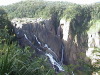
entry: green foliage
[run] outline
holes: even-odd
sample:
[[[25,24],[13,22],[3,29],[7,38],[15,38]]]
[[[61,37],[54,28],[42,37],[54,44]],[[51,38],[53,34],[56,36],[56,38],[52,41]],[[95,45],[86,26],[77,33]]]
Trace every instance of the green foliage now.
[[[54,75],[54,70],[51,69],[49,65],[46,60],[46,58],[35,57],[33,58],[31,57],[32,53],[30,53],[29,48],[29,47],[24,48],[26,49],[22,49],[13,41],[11,41],[15,38],[15,34],[13,34],[13,29],[11,25],[10,21],[8,21],[7,12],[10,19],[12,19],[16,17],[21,18],[26,17],[33,18],[37,18],[41,17],[44,18],[48,18],[52,17],[52,20],[55,22],[53,23],[56,31],[59,24],[59,20],[62,18],[64,18],[68,21],[69,19],[71,22],[71,26],[74,36],[79,39],[82,34],[85,35],[86,35],[85,38],[87,37],[87,33],[86,32],[89,28],[90,32],[92,32],[98,30],[99,32],[100,28],[99,26],[100,12],[100,3],[98,3],[91,5],[80,5],[64,2],[47,2],[40,0],[28,0],[23,2],[21,2],[6,6],[2,7],[3,9],[4,7],[5,11],[4,10],[0,8],[0,75],[37,75]],[[57,75],[64,75],[68,74],[70,75],[72,74],[72,70],[76,75],[80,75],[84,72],[85,74],[83,75],[89,75],[94,71],[98,72],[100,68],[96,67],[97,66],[92,66],[88,64],[87,65],[82,59],[80,64],[83,66],[82,73],[81,71],[77,71],[75,70],[77,66],[72,64],[70,65],[64,66],[65,68],[65,72],[60,73]],[[85,46],[86,48],[86,42],[84,42]],[[98,49],[96,49],[96,52],[100,50]]]
[[[72,30],[76,36],[76,34],[82,35],[80,34],[85,34],[86,32],[89,28],[90,27],[88,23],[90,22],[91,18],[90,11],[88,6],[83,6],[85,7],[78,6],[77,9],[74,10],[78,12],[76,14],[72,19],[71,26]]]
[[[13,32],[12,30],[14,29],[8,28],[12,25],[8,25],[8,18],[7,20],[6,18],[7,21],[3,20],[2,19],[0,23],[2,26],[2,28],[0,28],[0,75],[54,75],[53,73],[55,72],[47,65],[51,65],[47,63],[46,64],[47,60],[46,59],[48,58],[44,58],[36,57],[32,58],[32,54],[35,54],[29,51],[30,49],[30,47],[26,47],[25,49],[20,48],[20,47],[15,40],[13,39],[17,36],[11,32]],[[6,21],[7,25],[4,25]],[[4,18],[7,17],[6,15]],[[2,24],[3,22],[3,26]]]
[[[63,15],[63,11],[67,8],[67,5],[71,5],[72,4],[65,2],[67,3],[63,2],[51,2],[40,0],[36,1],[38,0],[25,0],[27,1],[23,1],[12,5],[10,5],[3,7],[9,15],[8,15],[10,19],[12,19],[16,17],[21,18],[25,17],[34,18],[32,17],[40,18],[38,17],[47,18],[51,18],[49,17],[53,14],[51,13],[57,12],[59,17],[61,17]]]
[[[90,27],[89,30],[87,30],[88,33],[92,33],[99,32],[100,31],[100,27],[99,23],[100,25],[100,20],[91,20],[89,23]]]
[[[91,5],[79,5],[66,2],[51,2],[39,0],[38,1],[34,0],[28,0],[30,1],[25,0],[27,1],[21,1],[23,2],[16,3],[12,5],[10,5],[3,7],[9,15],[8,15],[10,19],[12,19],[16,17],[21,18],[25,17],[34,18],[32,17],[37,18],[41,18],[39,17],[46,18],[55,17],[53,20],[56,20],[54,21],[55,23],[55,30],[56,30],[59,24],[58,24],[60,19],[63,18],[65,18],[67,20],[72,20],[72,24],[73,22],[72,26],[73,30],[75,33],[75,34],[80,33],[84,33],[84,31],[88,30],[90,26],[89,24],[88,26],[89,21],[91,20],[95,20],[100,19],[100,14],[99,16],[100,8],[100,3],[98,3]]]
[[[40,17],[48,19],[49,18],[53,16],[55,30],[56,30],[59,24],[59,20],[62,18],[65,18],[66,20],[70,20],[72,21],[71,24],[73,32],[75,32],[74,34],[80,33],[84,33],[89,29],[91,25],[89,24],[90,20],[96,20],[100,19],[100,3],[96,3],[91,5],[79,5],[66,2],[51,2],[40,0],[27,0],[25,1],[24,1],[10,5],[2,7],[3,8],[4,8],[9,15],[8,15],[10,19],[12,19],[16,17],[21,18],[25,17],[34,18],[40,18]]]
[[[7,25],[7,14],[1,7],[0,10],[0,29],[4,28],[4,25]]]
[[[95,59],[97,62],[93,64],[94,68],[94,71],[99,72],[100,72],[100,60],[98,59]],[[96,49],[95,47],[92,53],[95,55],[96,55],[97,58],[99,57],[100,59],[100,48],[96,47]]]
[[[0,40],[0,75],[6,75],[4,74],[9,75],[30,75],[28,74],[33,75],[42,75],[46,74],[48,75],[53,75],[53,72],[51,68],[50,69],[48,65],[51,65],[46,63],[48,61],[44,59],[47,59],[45,58],[36,57],[32,58],[31,55],[34,54],[29,51],[31,49],[28,47],[27,46],[24,50],[19,47],[16,42],[11,42],[13,43],[8,42],[13,38],[11,37],[15,37],[15,35],[13,36],[14,35],[9,35],[9,34],[6,28],[1,30],[4,30],[4,32],[2,32]],[[48,73],[49,71],[49,74]]]
[[[90,18],[93,19],[100,19],[100,13],[99,15],[100,11],[100,3],[96,3],[91,5],[79,5],[66,2],[51,2],[40,0],[27,0],[25,1],[21,1],[21,2],[6,6],[5,6],[1,8],[4,8],[9,15],[8,15],[10,19],[12,19],[16,17],[21,18],[25,17],[34,18],[32,17],[40,18],[38,17],[46,18],[50,18],[50,17],[53,13],[57,12],[57,16],[60,18],[65,17],[63,18],[69,19],[73,19],[81,15],[82,20],[80,18],[81,22],[83,19],[84,22],[90,19]],[[85,19],[83,18],[88,17]],[[91,14],[91,18],[90,16]]]
[[[100,18],[100,3],[96,3],[92,5],[91,6],[91,15],[93,20],[99,20]]]

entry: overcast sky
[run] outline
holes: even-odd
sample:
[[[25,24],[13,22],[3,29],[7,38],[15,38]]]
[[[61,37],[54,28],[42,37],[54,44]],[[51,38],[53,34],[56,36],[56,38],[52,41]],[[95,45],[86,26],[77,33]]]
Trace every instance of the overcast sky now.
[[[100,0],[45,0],[48,1],[66,1],[75,3],[80,4],[90,4],[96,2],[100,2]],[[0,6],[3,5],[7,5],[21,1],[25,1],[23,0],[0,0]]]
[[[24,0],[0,0],[0,5],[7,5],[18,2],[22,1]]]

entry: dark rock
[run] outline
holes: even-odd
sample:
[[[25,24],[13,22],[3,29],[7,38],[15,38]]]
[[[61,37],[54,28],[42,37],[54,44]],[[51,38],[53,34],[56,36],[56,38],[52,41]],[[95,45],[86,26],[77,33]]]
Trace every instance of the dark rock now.
[[[20,45],[24,48],[26,46],[32,46],[32,44],[36,50],[39,50],[40,49],[49,53],[53,53],[51,54],[55,56],[56,59],[56,56],[58,60],[60,60],[59,58],[61,54],[60,52],[61,52],[62,41],[56,34],[55,36],[55,31],[54,26],[51,19],[47,19],[49,20],[44,20],[41,22],[42,21],[38,22],[25,23],[15,22],[17,23],[12,25],[14,25],[15,32]],[[52,49],[50,50],[49,50],[46,48],[43,47],[46,45],[47,45],[49,49]],[[37,41],[38,39],[39,43]],[[36,49],[35,47],[36,47],[37,47]],[[53,51],[55,52],[52,52]]]

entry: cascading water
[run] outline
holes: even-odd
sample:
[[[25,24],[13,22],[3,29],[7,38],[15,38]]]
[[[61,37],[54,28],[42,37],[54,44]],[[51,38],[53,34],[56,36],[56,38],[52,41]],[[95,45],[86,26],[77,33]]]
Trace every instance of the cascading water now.
[[[32,45],[32,43],[28,38],[25,33],[24,35],[27,41],[28,39],[29,43],[31,43]]]
[[[35,35],[33,36],[35,37],[37,42],[38,42],[39,45],[41,45],[41,41],[40,43],[39,41]]]
[[[59,64],[58,64],[50,53],[48,54],[46,53],[45,55],[49,57],[49,61],[50,60],[52,64],[54,69],[55,69],[56,72],[63,71],[64,71],[63,67]]]
[[[61,52],[62,53],[61,58],[61,64],[63,64],[64,52],[64,45],[62,43],[62,47]]]
[[[54,56],[53,55],[49,53],[45,53],[45,57],[46,55],[48,57],[50,61],[53,66],[53,68],[54,68],[56,72],[63,71],[64,71],[63,67],[54,59]],[[52,49],[47,46],[49,45],[46,44],[42,47],[45,48],[46,48],[52,52],[56,57],[55,58],[57,58],[58,60],[58,58],[54,51],[52,51]],[[32,43],[28,38],[25,33],[24,36],[25,38],[31,45]],[[35,35],[34,36],[38,44],[41,45],[41,43]],[[63,48],[62,50],[62,54],[61,63],[63,60]],[[41,49],[37,48],[38,51],[43,51]]]
[[[52,49],[48,47],[47,43],[46,45],[45,43],[44,48],[46,48],[52,52],[55,56],[55,58],[59,58],[58,57],[55,53],[56,52],[52,51]]]
[[[72,75],[75,75],[73,71],[72,70]]]

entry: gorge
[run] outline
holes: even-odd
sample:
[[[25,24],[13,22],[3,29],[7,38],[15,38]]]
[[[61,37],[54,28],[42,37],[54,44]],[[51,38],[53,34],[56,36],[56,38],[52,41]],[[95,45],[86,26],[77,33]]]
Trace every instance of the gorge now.
[[[34,50],[40,55],[42,54],[48,57],[51,63],[53,68],[54,68],[56,72],[63,71],[64,71],[64,68],[62,66],[63,64],[67,65],[74,64],[72,65],[77,65],[76,70],[83,70],[84,68],[84,63],[92,64],[90,63],[94,60],[90,61],[90,59],[86,56],[89,56],[88,51],[90,47],[91,44],[95,44],[95,46],[100,46],[99,32],[96,32],[98,37],[96,39],[95,43],[93,43],[93,40],[89,40],[91,41],[88,40],[92,38],[91,37],[89,38],[90,33],[86,33],[83,31],[85,33],[77,34],[73,34],[73,29],[76,29],[74,28],[75,27],[71,28],[73,24],[73,26],[75,25],[70,22],[72,21],[67,21],[63,19],[60,20],[60,22],[59,26],[56,31],[54,27],[52,18],[47,20],[44,20],[40,18],[35,20],[36,19],[31,19],[29,20],[26,18],[27,19],[22,18],[24,19],[16,19],[12,20],[13,25],[15,30],[16,35],[18,39],[19,43],[22,47],[29,46]],[[92,52],[91,50],[90,54]],[[31,24],[30,21],[31,20]],[[57,35],[56,33],[57,31]]]
[[[99,75],[100,73],[100,22],[100,3],[96,3],[89,5],[80,5],[72,3],[64,2],[54,2],[38,0],[28,0],[6,6],[0,6],[0,55],[1,55],[0,62],[0,68],[2,75],[6,74],[9,75],[59,75]],[[11,64],[11,68],[12,70],[8,73],[9,66],[3,69],[1,66],[5,64],[6,62],[4,61],[8,59],[5,58],[9,58],[8,62],[10,65],[9,61],[11,60],[12,65]],[[7,69],[5,73],[4,74],[4,69],[6,69],[7,68]],[[3,57],[2,62],[1,62],[1,58]],[[13,52],[11,54],[7,54],[11,52]],[[3,63],[2,64],[3,60],[5,63]],[[4,51],[2,50],[7,49]],[[13,63],[12,60],[10,59],[13,59]],[[6,46],[7,43],[7,48]],[[11,51],[8,50],[10,49]]]

